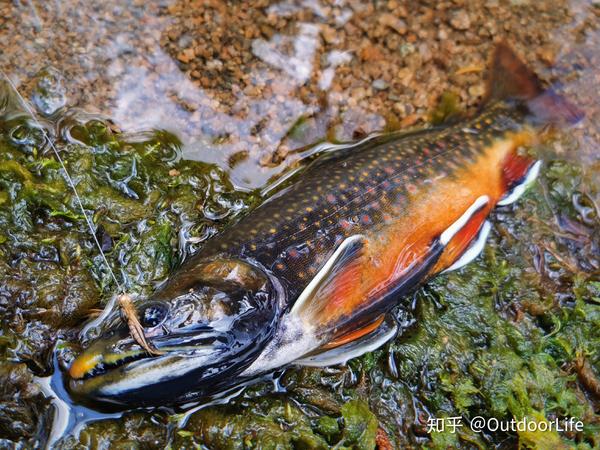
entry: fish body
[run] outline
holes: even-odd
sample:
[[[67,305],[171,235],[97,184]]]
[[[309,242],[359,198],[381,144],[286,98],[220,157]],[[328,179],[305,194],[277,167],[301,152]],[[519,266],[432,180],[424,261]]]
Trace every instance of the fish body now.
[[[110,320],[107,333],[88,348],[71,366],[69,385],[74,394],[127,405],[172,403],[213,395],[241,382],[290,364],[325,365],[341,362],[375,348],[395,334],[395,323],[388,313],[406,294],[444,270],[456,268],[476,256],[490,230],[486,219],[494,206],[514,201],[538,172],[540,163],[523,151],[540,141],[540,130],[548,124],[579,121],[581,113],[559,96],[543,89],[534,74],[525,67],[506,45],[499,45],[495,53],[488,97],[478,115],[453,125],[407,133],[394,133],[370,137],[359,143],[327,153],[311,164],[298,180],[202,247],[149,299],[139,303],[139,315],[147,337],[162,354],[152,356],[133,341],[117,315]]]

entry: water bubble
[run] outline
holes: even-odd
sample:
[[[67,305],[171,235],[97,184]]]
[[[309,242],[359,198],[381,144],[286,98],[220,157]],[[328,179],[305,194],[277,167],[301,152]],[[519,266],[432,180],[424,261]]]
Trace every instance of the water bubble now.
[[[53,67],[49,66],[41,71],[36,75],[37,81],[31,99],[36,109],[44,116],[51,116],[66,105],[67,100],[63,77],[59,71]]]
[[[594,225],[598,219],[597,214],[593,201],[585,193],[577,192],[573,194],[572,201],[573,205],[579,214],[583,222],[587,225]]]
[[[31,154],[42,149],[46,144],[43,130],[30,121],[28,117],[21,117],[8,122],[7,123],[9,141],[25,153]]]

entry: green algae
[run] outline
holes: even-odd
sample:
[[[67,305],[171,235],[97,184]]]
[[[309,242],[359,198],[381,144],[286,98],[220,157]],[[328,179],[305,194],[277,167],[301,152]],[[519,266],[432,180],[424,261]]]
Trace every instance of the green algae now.
[[[431,112],[429,116],[429,122],[434,125],[440,125],[457,119],[464,112],[459,104],[460,98],[455,92],[447,91],[441,95],[437,105]]]
[[[515,205],[497,210],[493,217],[494,231],[482,257],[459,271],[435,279],[405,302],[398,314],[405,326],[397,340],[340,368],[288,370],[281,380],[285,393],[272,392],[267,384],[259,384],[226,405],[208,407],[191,415],[183,427],[176,427],[178,417],[163,411],[126,413],[122,418],[88,423],[78,437],[70,436],[60,442],[62,448],[236,448],[374,449],[379,431],[385,433],[394,447],[461,448],[599,448],[600,428],[598,403],[575,369],[574,362],[582,357],[591,365],[591,376],[600,376],[600,286],[597,268],[600,221],[576,199],[597,194],[581,166],[574,162],[550,161],[532,190]],[[74,196],[43,136],[25,114],[0,121],[0,307],[3,311],[0,340],[0,378],[2,382],[0,420],[1,443],[31,446],[46,439],[52,412],[32,376],[50,374],[52,348],[58,340],[75,342],[77,333],[92,310],[103,306],[115,287],[93,243]],[[204,241],[261,202],[256,193],[236,192],[222,170],[210,164],[181,160],[177,137],[162,131],[131,136],[118,133],[99,119],[68,124],[68,139],[57,139],[58,149],[96,226],[98,238],[120,280],[133,292],[148,293]],[[467,425],[476,416],[506,420],[528,418],[539,421],[574,417],[584,422],[583,432],[503,432],[475,433]],[[455,430],[426,431],[427,417],[461,417],[463,426]]]

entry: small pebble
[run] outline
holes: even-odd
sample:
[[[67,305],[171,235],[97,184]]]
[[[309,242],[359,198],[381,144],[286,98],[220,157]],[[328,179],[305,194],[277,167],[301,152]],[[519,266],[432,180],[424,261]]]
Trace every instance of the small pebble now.
[[[374,89],[379,90],[384,90],[388,88],[388,84],[385,80],[381,79],[377,79],[373,81],[372,85]]]
[[[457,30],[468,30],[471,24],[470,18],[467,12],[463,10],[460,10],[453,13],[451,17],[450,22],[451,26]]]

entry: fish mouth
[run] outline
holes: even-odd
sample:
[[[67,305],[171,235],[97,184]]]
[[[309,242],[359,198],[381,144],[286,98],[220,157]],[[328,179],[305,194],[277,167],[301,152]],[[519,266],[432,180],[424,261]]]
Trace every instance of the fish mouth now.
[[[139,360],[159,357],[159,355],[152,355],[143,350],[133,350],[123,353],[104,353],[91,351],[87,350],[74,360],[69,369],[69,375],[72,380],[86,380],[103,375],[128,364]]]
[[[152,343],[162,353],[158,354],[152,354],[142,348],[131,338],[127,329],[120,329],[98,340],[75,359],[69,369],[69,377],[74,380],[85,380],[100,376],[138,361],[151,359],[156,360],[172,355],[191,356],[203,349],[224,350],[224,342],[218,343],[226,340],[226,336],[211,329],[190,331],[183,333],[176,333],[152,338]]]
[[[209,366],[220,363],[227,366],[226,361],[235,356],[228,347],[229,337],[222,333],[205,330],[157,337],[152,339],[152,343],[160,350],[162,354],[150,354],[129,337],[127,329],[120,329],[96,341],[73,361],[68,371],[68,390],[77,397],[84,397],[111,403],[126,403],[128,393],[150,391],[154,385],[167,383],[201,369],[209,370]],[[234,348],[236,344],[229,342]]]
[[[67,388],[75,399],[125,406],[150,406],[177,403],[195,398],[204,398],[233,385],[238,375],[257,358],[270,334],[266,330],[258,336],[204,329],[151,338],[152,343],[162,354],[150,354],[129,337],[127,328],[97,340],[77,357],[68,369]]]

